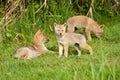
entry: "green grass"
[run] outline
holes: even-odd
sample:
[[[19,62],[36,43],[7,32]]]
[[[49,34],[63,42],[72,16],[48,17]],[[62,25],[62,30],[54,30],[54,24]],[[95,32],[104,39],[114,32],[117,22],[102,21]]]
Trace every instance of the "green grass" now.
[[[92,46],[94,53],[93,57],[89,55],[88,51],[82,49],[82,55],[79,57],[78,57],[74,48],[72,47],[70,47],[69,52],[69,57],[67,58],[63,56],[60,58],[58,58],[58,54],[46,54],[39,57],[35,58],[31,60],[15,59],[13,57],[15,50],[19,47],[17,43],[18,42],[8,42],[8,44],[2,43],[1,42],[0,49],[1,47],[0,56],[0,80],[72,80],[76,79],[81,80],[119,80],[120,74],[120,57],[119,59],[120,53],[119,54],[120,48],[120,42],[119,44],[120,36],[120,32],[119,34],[120,28],[119,29],[120,24],[118,22],[114,23],[112,24],[114,25],[108,24],[106,24],[105,27],[105,32],[103,37],[99,39],[94,37],[92,41],[88,41],[88,43]],[[57,51],[58,49],[57,43],[55,37],[55,35],[51,37],[51,34],[48,33],[44,31],[48,37],[52,39],[48,44],[45,45],[49,48],[49,49]],[[33,34],[28,34],[31,38],[32,39]],[[33,40],[28,40],[31,42]],[[30,45],[32,43],[29,43],[29,44]],[[28,41],[27,38],[26,41]],[[26,45],[28,44],[27,42]]]
[[[102,23],[105,25],[104,30],[104,35],[103,37],[99,39],[94,36],[94,34],[92,34],[93,38],[92,41],[87,41],[92,47],[94,52],[93,56],[89,55],[89,52],[83,49],[82,50],[82,55],[78,57],[76,52],[74,48],[72,47],[69,48],[69,54],[68,58],[67,58],[63,56],[59,58],[58,59],[58,54],[45,54],[31,60],[19,59],[14,59],[13,57],[16,50],[17,49],[22,46],[27,46],[32,44],[34,34],[39,28],[45,35],[45,36],[49,38],[50,40],[46,45],[48,49],[56,51],[58,51],[58,47],[55,35],[54,30],[53,24],[56,22],[57,23],[63,23],[71,16],[75,14],[73,14],[74,12],[73,11],[69,11],[69,9],[63,10],[65,9],[61,6],[64,9],[56,10],[55,13],[56,14],[61,16],[51,16],[55,14],[50,14],[50,17],[47,12],[43,15],[39,14],[38,13],[36,17],[34,16],[30,17],[29,13],[28,12],[24,13],[22,18],[18,18],[14,24],[10,25],[3,30],[3,32],[1,32],[3,41],[0,44],[0,80],[119,80],[120,78],[120,41],[119,43],[120,37],[120,17],[110,18],[107,17],[103,18],[99,16],[95,17],[98,23]]]

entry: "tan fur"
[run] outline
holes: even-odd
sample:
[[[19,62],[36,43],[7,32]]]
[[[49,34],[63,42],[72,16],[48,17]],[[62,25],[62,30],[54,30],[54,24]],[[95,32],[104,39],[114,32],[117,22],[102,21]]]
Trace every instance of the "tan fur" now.
[[[86,40],[84,36],[85,35],[70,32],[66,32],[66,24],[60,25],[55,23],[54,25],[55,29],[55,32],[56,34],[59,47],[59,56],[61,56],[63,52],[63,48],[64,50],[64,54],[67,58],[68,54],[68,49],[69,45],[73,45],[76,49],[78,53],[79,57],[81,54],[80,47],[85,49],[89,50],[89,51],[92,56],[93,52],[91,46],[89,46],[86,42]]]
[[[84,28],[85,29],[85,33],[88,40],[91,40],[91,37],[90,32],[92,31],[97,35],[95,36],[99,37],[103,35],[103,26],[102,25],[98,25],[94,20],[86,16],[74,16],[70,18],[67,20],[68,30],[68,32],[74,32],[76,27],[77,29],[81,28]]]
[[[16,58],[22,58],[29,59],[42,55],[40,54],[49,53],[54,53],[54,52],[47,49],[44,44],[45,43],[49,41],[48,39],[44,37],[43,33],[39,30],[38,30],[34,36],[33,46],[32,44],[32,46],[24,47],[19,48],[16,52],[14,56]]]

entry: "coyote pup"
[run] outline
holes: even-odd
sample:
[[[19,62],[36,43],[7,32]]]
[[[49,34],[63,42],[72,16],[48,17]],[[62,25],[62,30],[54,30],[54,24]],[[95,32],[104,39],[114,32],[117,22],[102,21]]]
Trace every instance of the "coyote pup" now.
[[[97,35],[95,36],[99,37],[103,35],[103,25],[99,25],[92,19],[86,16],[74,16],[70,18],[67,20],[68,30],[68,32],[74,32],[76,28],[77,29],[81,28],[85,29],[85,33],[88,40],[92,40],[91,39],[90,31],[92,31]]]
[[[49,51],[45,46],[44,43],[48,42],[49,40],[48,39],[44,37],[43,33],[39,30],[38,30],[34,36],[34,38],[33,45],[31,46],[19,48],[16,52],[14,56],[16,58],[23,58],[30,59],[35,57],[40,56],[40,55],[48,52],[49,53],[53,53],[53,51]]]
[[[77,51],[78,52],[78,56],[82,55],[81,54],[80,47],[84,48],[85,49],[89,50],[90,54],[92,55],[93,54],[91,46],[90,46],[86,43],[86,39],[85,39],[84,35],[78,34],[76,33],[66,32],[66,24],[60,25],[55,23],[54,25],[55,31],[57,37],[59,48],[59,56],[61,56],[63,51],[63,47],[64,49],[64,54],[66,58],[68,55],[68,49],[69,45],[73,45]]]

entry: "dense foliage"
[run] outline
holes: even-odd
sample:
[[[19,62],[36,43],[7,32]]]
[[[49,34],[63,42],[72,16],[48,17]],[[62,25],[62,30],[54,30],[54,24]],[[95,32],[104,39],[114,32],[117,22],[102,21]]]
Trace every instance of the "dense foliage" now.
[[[0,26],[0,30],[1,32],[5,32],[6,36],[2,36],[5,37],[12,39],[18,34],[17,32],[21,32],[24,28],[25,31],[27,28],[28,34],[31,29],[33,29],[34,32],[34,29],[39,29],[37,28],[41,27],[44,29],[45,25],[47,28],[47,26],[51,27],[54,22],[63,23],[70,17],[76,15],[86,15],[96,19],[101,18],[101,16],[105,17],[109,17],[118,16],[120,11],[119,4],[120,3],[116,0],[1,0],[0,3],[0,20],[1,18]],[[8,29],[11,25],[12,24],[14,25],[13,29]],[[19,35],[23,37],[24,35],[21,34]],[[90,12],[90,7],[93,10],[91,11]],[[19,23],[17,25],[12,23]],[[39,25],[42,24],[44,25]],[[13,31],[14,28],[14,33]],[[115,6],[117,7],[114,7]],[[14,37],[13,36],[14,34]],[[10,38],[11,37],[13,38]]]

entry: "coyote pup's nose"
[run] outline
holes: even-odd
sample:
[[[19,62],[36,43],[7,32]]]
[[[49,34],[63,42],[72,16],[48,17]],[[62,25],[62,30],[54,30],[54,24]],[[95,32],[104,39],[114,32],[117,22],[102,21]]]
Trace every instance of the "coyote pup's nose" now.
[[[62,35],[62,33],[59,34]]]

